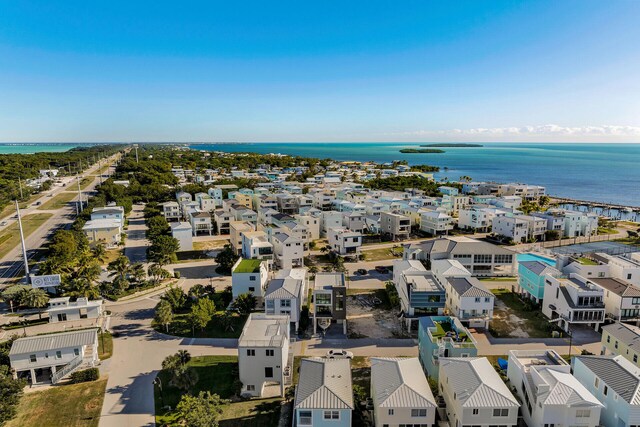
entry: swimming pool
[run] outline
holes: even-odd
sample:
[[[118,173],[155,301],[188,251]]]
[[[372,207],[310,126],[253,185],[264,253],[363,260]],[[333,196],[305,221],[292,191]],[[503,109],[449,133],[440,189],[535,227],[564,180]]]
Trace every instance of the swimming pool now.
[[[552,259],[544,257],[543,256],[532,253],[523,253],[517,255],[517,260],[518,262],[529,261],[539,261],[555,267],[556,265],[556,261]]]

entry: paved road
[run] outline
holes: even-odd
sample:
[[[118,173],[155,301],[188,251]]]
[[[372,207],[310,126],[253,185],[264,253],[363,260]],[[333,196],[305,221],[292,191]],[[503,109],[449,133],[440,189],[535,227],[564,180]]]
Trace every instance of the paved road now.
[[[35,254],[34,250],[41,247],[57,229],[67,226],[75,220],[75,208],[73,202],[58,210],[39,210],[34,204],[38,202],[45,203],[64,191],[76,191],[76,177],[66,177],[61,180],[66,184],[64,187],[55,185],[31,205],[25,209],[21,210],[21,215],[36,213],[50,213],[54,215],[24,240],[29,251],[27,257],[31,259]],[[0,260],[0,287],[12,282],[23,270],[23,263],[21,245],[19,244]],[[92,183],[82,191],[83,202],[89,197],[101,180],[95,179]],[[106,163],[101,161],[101,164],[96,164],[84,172],[85,177],[95,173]],[[11,219],[6,219],[8,227],[17,220]],[[112,163],[118,155],[114,155],[106,161]],[[109,168],[105,174],[113,174],[113,169]],[[77,196],[73,200],[77,200]]]
[[[125,254],[129,259],[131,263],[142,262],[146,262],[146,250],[150,243],[146,238],[146,232],[147,228],[144,217],[144,204],[137,204],[133,206],[128,218],[128,227],[126,231],[125,244]]]

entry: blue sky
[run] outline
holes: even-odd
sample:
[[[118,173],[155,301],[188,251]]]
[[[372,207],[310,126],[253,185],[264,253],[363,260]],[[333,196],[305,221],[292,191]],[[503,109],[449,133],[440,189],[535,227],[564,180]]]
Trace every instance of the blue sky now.
[[[0,141],[510,141],[640,141],[640,24],[640,1],[429,1],[217,2],[114,1],[104,2],[68,1],[60,2],[0,0]]]

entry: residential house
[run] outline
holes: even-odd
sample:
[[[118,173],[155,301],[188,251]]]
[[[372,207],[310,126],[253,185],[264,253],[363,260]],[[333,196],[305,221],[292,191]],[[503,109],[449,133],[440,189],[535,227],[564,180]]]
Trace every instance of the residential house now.
[[[173,221],[180,221],[182,217],[180,209],[180,205],[174,201],[170,201],[168,202],[161,203],[158,205],[162,208],[162,213],[165,219],[170,222]]]
[[[587,324],[597,329],[605,318],[604,293],[602,289],[579,275],[571,274],[567,277],[559,277],[545,276],[545,288],[542,312],[553,321],[557,322],[558,326],[566,331],[570,331],[570,325],[577,324]]]
[[[470,358],[442,358],[440,362],[439,383],[439,391],[446,404],[446,413],[450,426],[481,426],[485,427],[494,426],[511,426],[515,427],[518,423],[518,413],[520,404],[485,357],[472,357]]]
[[[572,369],[574,377],[592,393],[604,406],[600,412],[600,420],[599,425],[609,427],[632,427],[640,425],[640,369],[621,356],[580,356],[572,357]]]
[[[273,246],[274,264],[281,269],[290,269],[304,266],[304,242],[298,238],[282,232],[277,232],[271,237],[271,242]]]
[[[232,268],[232,293],[234,300],[239,294],[250,293],[259,298],[263,297],[267,283],[269,270],[267,262],[257,259],[249,259],[239,258]]]
[[[102,300],[96,300],[90,301],[88,298],[80,297],[75,301],[71,302],[69,297],[50,298],[48,308],[46,311],[48,313],[49,323],[53,323],[78,320],[83,319],[99,318],[102,314]]]
[[[211,215],[209,212],[203,212],[194,210],[188,211],[189,217],[189,222],[191,223],[193,236],[196,236],[200,233],[206,233],[211,235],[213,229]]]
[[[314,334],[316,334],[318,325],[324,332],[334,323],[342,326],[343,334],[347,334],[346,295],[345,277],[343,273],[334,273],[320,272],[315,275],[314,289],[312,293],[313,309],[313,318]]]
[[[604,293],[605,314],[608,318],[620,321],[633,321],[637,322],[640,318],[640,288],[637,287],[623,280],[615,278],[590,278],[589,281],[603,289]]]
[[[87,221],[82,228],[83,233],[91,246],[101,242],[105,243],[107,247],[113,247],[119,244],[122,238],[122,222],[117,219],[98,219]]]
[[[608,355],[621,356],[630,361],[636,367],[640,368],[640,364],[639,360],[640,354],[640,328],[636,326],[619,322],[602,326],[602,333],[601,342],[602,346],[601,355]]]
[[[82,330],[18,338],[12,344],[9,353],[9,361],[15,378],[28,378],[32,385],[51,383],[55,384],[68,375],[77,370],[84,367],[93,367],[99,362],[97,329],[87,329]]]
[[[420,261],[414,260],[396,260],[393,264],[393,281],[400,299],[400,305],[401,311],[405,319],[406,325],[410,331],[414,323],[417,329],[417,323],[412,322],[421,316],[441,315],[445,306],[446,295],[444,287],[436,281],[431,273],[427,271]]]
[[[381,212],[379,225],[381,234],[390,235],[393,241],[409,239],[411,231],[411,219],[403,215],[391,212]]]
[[[348,359],[305,358],[301,360],[299,371],[299,381],[296,387],[294,402],[294,416],[293,425],[300,427],[319,426],[352,427],[352,412],[354,408],[352,381],[350,362]]]
[[[528,226],[528,221],[527,221],[519,215],[501,215],[493,217],[492,221],[492,232],[496,235],[507,238],[516,243],[523,243],[529,241]]]
[[[332,251],[339,255],[358,255],[360,252],[360,248],[362,244],[362,234],[358,232],[354,232],[343,228],[333,228],[328,230],[327,239]]]
[[[544,297],[545,287],[545,276],[559,277],[563,274],[558,270],[547,263],[539,261],[522,261],[518,263],[518,285],[521,295],[533,300],[537,303],[541,303]]]
[[[265,294],[265,313],[269,314],[288,315],[296,330],[298,330],[302,306],[307,304],[307,292],[306,268],[296,268],[292,269],[279,271],[274,279],[269,281]]]
[[[272,243],[268,241],[268,237],[264,231],[251,231],[242,233],[242,256],[246,258],[262,260],[266,260],[269,266],[273,265],[274,252]]]
[[[229,239],[232,250],[238,255],[243,255],[243,233],[248,232],[255,231],[254,226],[250,223],[243,221],[231,221],[229,225]]]
[[[473,336],[462,324],[457,318],[450,316],[432,316],[419,318],[418,337],[418,349],[419,359],[425,373],[431,378],[438,380],[439,376],[440,361],[444,358],[449,357],[473,357],[477,356],[476,342]]]
[[[323,236],[327,236],[330,229],[335,228],[342,228],[342,213],[335,211],[323,211],[320,217],[321,221],[321,233]]]
[[[289,354],[290,334],[289,316],[281,315],[268,315],[261,313],[251,313],[248,317],[238,341],[238,354],[239,378],[242,385],[241,394],[253,397],[262,397],[266,392],[265,388],[272,386],[279,386],[280,396],[284,396],[285,386],[290,383],[293,354]]]
[[[420,230],[434,236],[445,235],[451,230],[453,229],[453,218],[449,215],[443,212],[435,210],[422,210],[420,218]]]
[[[309,241],[314,241],[320,239],[320,219],[317,217],[309,215],[296,215],[295,218],[297,222],[301,225],[306,227]]]
[[[478,232],[488,232],[490,229],[492,224],[492,220],[495,215],[493,210],[483,205],[470,205],[459,210],[458,215],[458,226],[460,229],[471,230]]]
[[[226,235],[230,233],[230,223],[233,219],[232,215],[228,212],[219,208],[218,210],[215,210],[213,215],[217,230],[219,235]]]
[[[104,219],[115,219],[120,221],[123,227],[124,225],[125,217],[124,208],[120,206],[109,206],[103,207],[93,208],[91,215],[91,220]]]
[[[509,351],[507,375],[514,391],[523,403],[521,409],[524,420],[528,427],[569,426],[575,426],[596,427],[600,425],[600,414],[603,406],[595,396],[571,374],[571,366],[554,350],[540,349],[542,350],[513,350]]]
[[[193,250],[193,236],[192,225],[187,222],[175,222],[171,224],[171,228],[172,236],[178,240],[179,244],[179,251],[189,251]]]
[[[385,358],[371,357],[371,396],[373,400],[375,427],[395,427],[411,425],[430,427],[435,425],[437,404],[428,382],[421,368],[418,358]]]

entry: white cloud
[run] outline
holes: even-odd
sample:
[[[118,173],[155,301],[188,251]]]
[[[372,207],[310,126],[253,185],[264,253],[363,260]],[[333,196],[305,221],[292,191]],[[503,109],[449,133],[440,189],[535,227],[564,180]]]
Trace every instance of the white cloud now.
[[[472,139],[523,140],[535,139],[540,140],[552,140],[556,139],[567,140],[595,140],[599,138],[604,141],[613,140],[636,140],[640,138],[640,126],[623,126],[611,125],[570,127],[548,124],[549,125],[513,127],[483,128],[439,130],[423,130],[395,133],[396,136],[413,137],[431,137],[440,138],[445,137]]]

